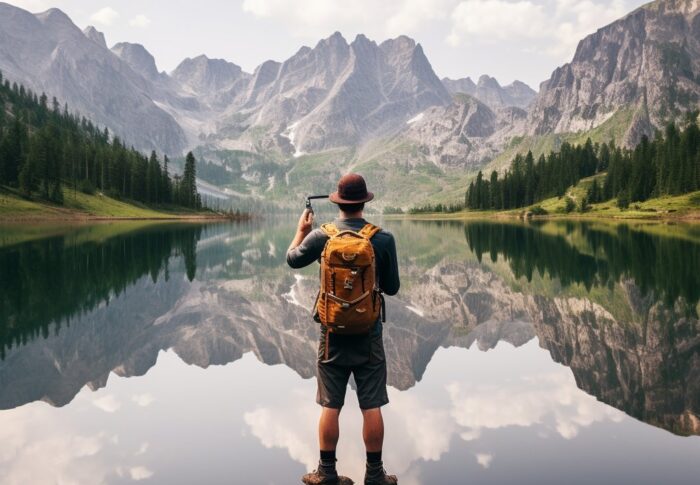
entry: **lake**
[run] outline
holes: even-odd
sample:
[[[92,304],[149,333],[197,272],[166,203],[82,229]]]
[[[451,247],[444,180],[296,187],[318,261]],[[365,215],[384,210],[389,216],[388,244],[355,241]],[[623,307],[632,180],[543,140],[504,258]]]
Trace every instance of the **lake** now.
[[[697,484],[700,468],[700,226],[559,222],[521,223],[381,220],[397,239],[402,281],[400,294],[388,298],[384,337],[389,369],[390,403],[386,408],[385,465],[404,484],[621,484]],[[295,224],[282,218],[236,224],[113,223],[72,227],[4,227],[0,229],[0,474],[1,484],[252,484],[294,484],[318,462],[315,366],[318,328],[309,317],[317,286],[317,266],[296,272],[286,266],[285,253]],[[351,391],[340,419],[339,471],[360,483],[364,473],[361,416]]]

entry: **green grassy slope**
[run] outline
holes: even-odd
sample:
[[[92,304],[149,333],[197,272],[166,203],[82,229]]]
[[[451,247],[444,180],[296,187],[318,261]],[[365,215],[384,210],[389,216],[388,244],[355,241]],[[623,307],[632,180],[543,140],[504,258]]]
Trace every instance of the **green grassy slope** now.
[[[164,207],[156,209],[150,208],[136,202],[117,200],[101,194],[88,195],[81,192],[64,189],[64,205],[58,205],[35,199],[26,199],[20,196],[16,191],[5,188],[0,188],[0,220],[11,221],[52,220],[73,220],[106,218],[141,219],[167,219],[206,216],[215,214],[190,211],[185,209]]]

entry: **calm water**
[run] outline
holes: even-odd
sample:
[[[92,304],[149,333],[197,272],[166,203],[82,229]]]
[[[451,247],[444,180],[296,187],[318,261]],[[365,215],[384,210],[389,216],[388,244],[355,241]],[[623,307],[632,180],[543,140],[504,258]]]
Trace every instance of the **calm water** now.
[[[405,484],[697,483],[700,471],[700,227],[548,223],[542,225],[384,221],[397,238],[402,274],[402,291],[389,301],[385,333],[391,404],[385,408],[386,427],[385,464]],[[292,484],[317,461],[315,385],[316,325],[310,323],[309,310],[316,291],[316,267],[298,273],[287,268],[283,257],[294,227],[284,220],[238,225],[163,225],[115,224],[65,229],[0,229],[0,484],[118,484],[135,482],[165,484]],[[360,481],[364,467],[359,410],[351,392],[341,419],[340,471]]]

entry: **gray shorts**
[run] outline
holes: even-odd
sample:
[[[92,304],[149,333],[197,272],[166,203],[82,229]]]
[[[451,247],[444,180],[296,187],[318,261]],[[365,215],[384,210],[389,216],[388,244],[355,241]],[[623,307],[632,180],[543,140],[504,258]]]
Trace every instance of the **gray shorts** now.
[[[317,403],[324,407],[339,409],[343,407],[347,387],[351,374],[355,380],[360,409],[371,409],[381,407],[389,402],[386,385],[387,379],[387,371],[382,336],[382,326],[379,322],[370,333],[365,335],[340,335],[332,333],[326,333],[326,329],[322,326],[318,352],[317,375],[318,388],[317,395]]]

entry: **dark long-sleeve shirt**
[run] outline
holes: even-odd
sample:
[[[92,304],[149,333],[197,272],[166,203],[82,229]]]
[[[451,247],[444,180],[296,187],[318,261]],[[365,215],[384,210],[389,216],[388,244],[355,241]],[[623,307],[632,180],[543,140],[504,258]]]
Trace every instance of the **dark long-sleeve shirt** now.
[[[400,282],[395,241],[393,235],[387,231],[381,230],[370,240],[374,249],[376,261],[376,272],[377,286],[385,293],[389,295],[395,295],[400,287]],[[301,244],[287,253],[287,264],[293,268],[301,268],[309,265],[320,258],[328,237],[321,229],[315,229],[306,236]],[[347,230],[360,231],[368,222],[362,218],[352,218],[350,219],[337,219],[333,222],[339,230]]]

